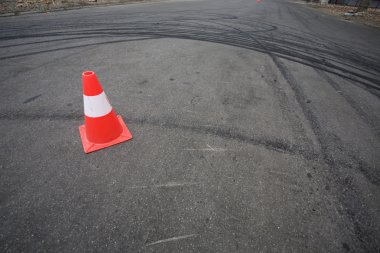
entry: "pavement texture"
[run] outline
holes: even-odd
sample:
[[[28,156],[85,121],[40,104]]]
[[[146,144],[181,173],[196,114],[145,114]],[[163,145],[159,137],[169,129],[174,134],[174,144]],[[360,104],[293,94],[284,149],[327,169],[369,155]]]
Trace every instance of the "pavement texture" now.
[[[0,146],[0,252],[380,252],[380,29],[349,23],[308,8],[302,4],[276,0],[202,0],[197,1],[178,1],[90,8],[60,12],[4,17],[0,19]],[[133,135],[133,140],[87,155],[83,151],[78,129],[83,122],[81,72],[94,69],[115,110],[123,117]]]

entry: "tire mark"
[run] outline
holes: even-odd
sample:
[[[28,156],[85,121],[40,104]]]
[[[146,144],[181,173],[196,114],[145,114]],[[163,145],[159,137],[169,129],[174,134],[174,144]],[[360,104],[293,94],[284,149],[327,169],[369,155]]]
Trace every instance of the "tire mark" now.
[[[304,92],[302,88],[298,83],[295,78],[279,58],[272,54],[265,46],[261,44],[263,48],[271,58],[289,84],[295,94],[296,100],[300,105],[305,117],[309,122],[314,133],[321,147],[322,156],[324,161],[330,168],[330,172],[334,175],[340,194],[338,198],[346,209],[346,213],[353,224],[355,233],[361,248],[367,251],[377,251],[379,248],[379,241],[376,237],[376,229],[372,226],[373,222],[367,210],[365,202],[358,196],[359,191],[351,184],[346,183],[351,181],[345,174],[343,170],[347,168],[358,170],[366,177],[368,181],[376,185],[380,185],[380,179],[377,174],[371,173],[371,167],[355,155],[350,152],[348,159],[342,155],[338,159],[333,155],[336,150],[344,150],[344,146],[340,138],[333,134],[328,132],[324,132],[318,118],[313,111],[310,105],[306,101]]]
[[[322,71],[318,69],[314,69],[322,78],[326,80],[328,84],[343,97],[348,104],[353,108],[360,117],[371,129],[376,136],[376,137],[380,137],[380,133],[374,131],[378,125],[375,119],[372,117],[365,111],[362,108],[353,98],[344,92],[342,92],[340,85],[336,82],[323,71]]]
[[[318,154],[316,151],[308,149],[304,149],[298,145],[289,142],[285,140],[266,136],[258,136],[251,134],[249,135],[241,132],[239,129],[233,128],[203,125],[188,125],[177,122],[173,119],[169,119],[165,120],[152,118],[143,118],[125,117],[128,124],[146,125],[157,126],[169,129],[180,129],[184,131],[188,131],[200,134],[212,135],[221,138],[229,140],[233,140],[258,146],[262,146],[269,150],[294,155],[299,155],[308,160],[314,160],[318,159]],[[47,120],[71,120],[78,121],[83,119],[83,115],[77,113],[67,114],[61,114],[57,113],[49,114],[36,114],[20,112],[2,112],[0,115],[0,120]]]

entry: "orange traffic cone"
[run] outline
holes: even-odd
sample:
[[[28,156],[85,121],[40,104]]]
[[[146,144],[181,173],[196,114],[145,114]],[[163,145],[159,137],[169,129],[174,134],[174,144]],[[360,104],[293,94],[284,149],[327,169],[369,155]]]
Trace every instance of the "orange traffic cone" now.
[[[82,74],[83,90],[84,104],[85,124],[80,126],[79,129],[82,141],[84,152],[88,153],[114,145],[131,139],[132,136],[122,118],[115,113],[106,96],[94,72],[92,71],[87,71]]]

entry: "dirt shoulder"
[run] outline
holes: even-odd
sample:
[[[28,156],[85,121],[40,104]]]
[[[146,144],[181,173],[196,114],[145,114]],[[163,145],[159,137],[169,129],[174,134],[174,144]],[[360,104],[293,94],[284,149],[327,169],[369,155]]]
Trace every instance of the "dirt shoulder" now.
[[[330,4],[324,5],[313,3],[308,4],[309,8],[310,7],[329,14],[332,15],[341,17],[343,19],[348,21],[362,23],[373,26],[380,27],[380,9],[368,9],[368,11],[360,13],[357,14],[359,15],[349,16],[348,16],[344,14],[348,12],[356,9],[356,7],[348,6],[334,5]]]
[[[116,4],[125,4],[147,2],[154,2],[160,0],[2,0],[0,3],[0,14],[11,15],[17,15],[28,12],[44,12],[64,10],[80,8],[84,7],[109,5]]]

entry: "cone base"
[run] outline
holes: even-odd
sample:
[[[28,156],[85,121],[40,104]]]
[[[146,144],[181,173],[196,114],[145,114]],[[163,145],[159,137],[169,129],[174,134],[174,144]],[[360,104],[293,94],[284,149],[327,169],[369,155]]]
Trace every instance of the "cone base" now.
[[[121,125],[123,130],[120,136],[114,140],[109,142],[100,144],[98,143],[94,143],[90,142],[87,138],[85,129],[85,125],[81,125],[79,128],[80,134],[82,141],[84,152],[87,153],[93,152],[102,149],[115,145],[128,140],[132,139],[132,136],[126,125],[120,115],[117,115],[118,120]]]

